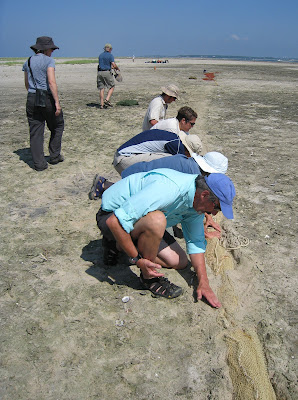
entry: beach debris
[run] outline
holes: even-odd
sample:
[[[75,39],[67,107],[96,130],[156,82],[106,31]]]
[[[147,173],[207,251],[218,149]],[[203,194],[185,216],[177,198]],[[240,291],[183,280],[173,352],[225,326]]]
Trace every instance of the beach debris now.
[[[123,304],[124,303],[127,303],[130,299],[130,297],[128,296],[124,296],[122,299]]]
[[[215,75],[216,74],[212,73],[205,72],[205,74],[204,72],[205,78],[201,78],[204,80],[211,81],[209,80],[214,81]]]
[[[198,78],[194,76],[190,76],[189,79],[197,80],[196,79]]]
[[[116,326],[120,327],[124,326],[124,321],[122,320],[116,320],[115,323]]]

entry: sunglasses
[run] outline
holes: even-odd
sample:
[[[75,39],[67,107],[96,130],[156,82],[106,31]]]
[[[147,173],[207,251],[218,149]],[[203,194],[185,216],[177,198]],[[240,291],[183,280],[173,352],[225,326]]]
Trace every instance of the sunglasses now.
[[[214,201],[212,201],[212,202],[214,206],[214,210],[217,211],[221,211],[221,209],[220,204],[218,204]]]
[[[195,122],[188,122],[192,125],[190,126],[194,126],[195,124]]]

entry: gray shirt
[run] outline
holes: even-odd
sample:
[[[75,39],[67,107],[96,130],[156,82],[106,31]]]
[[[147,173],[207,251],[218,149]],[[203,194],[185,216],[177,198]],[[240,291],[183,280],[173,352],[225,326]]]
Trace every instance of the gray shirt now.
[[[55,68],[55,60],[52,58],[40,53],[33,55],[30,59],[30,64],[36,85],[35,87],[28,64],[28,59],[24,64],[22,70],[28,74],[28,78],[29,86],[28,92],[35,93],[36,88],[50,91],[48,82],[47,73],[47,68],[51,67]]]

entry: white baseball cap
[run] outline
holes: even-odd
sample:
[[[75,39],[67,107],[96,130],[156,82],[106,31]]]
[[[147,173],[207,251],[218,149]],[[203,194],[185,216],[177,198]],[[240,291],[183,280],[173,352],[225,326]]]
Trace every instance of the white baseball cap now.
[[[218,152],[212,151],[214,152],[210,152],[206,153],[203,157],[195,153],[192,153],[191,156],[197,162],[199,166],[204,172],[213,173],[220,173],[224,174],[227,172],[228,164],[228,159],[222,154]]]

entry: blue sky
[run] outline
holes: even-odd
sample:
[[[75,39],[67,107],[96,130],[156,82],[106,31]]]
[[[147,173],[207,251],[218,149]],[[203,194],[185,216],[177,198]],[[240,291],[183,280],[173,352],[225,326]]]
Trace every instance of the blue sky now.
[[[101,0],[62,0],[55,2],[36,0],[0,0],[0,57],[24,57],[31,54],[30,45],[34,44],[37,36],[51,36],[60,49],[53,54],[57,57],[97,57],[106,42],[112,43],[114,56],[199,55],[220,55],[298,58],[298,0],[215,0],[211,1],[191,0],[186,1],[176,0],[153,0],[149,1],[135,0],[113,0],[105,2]]]

